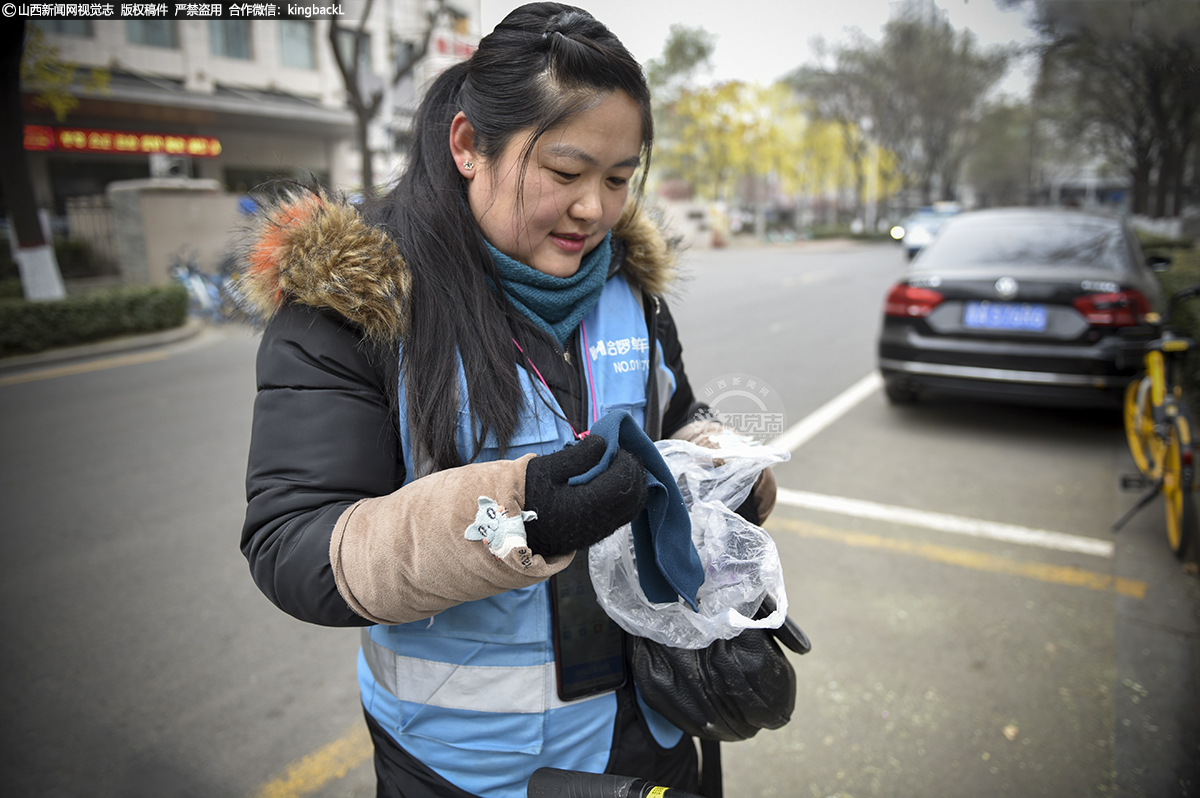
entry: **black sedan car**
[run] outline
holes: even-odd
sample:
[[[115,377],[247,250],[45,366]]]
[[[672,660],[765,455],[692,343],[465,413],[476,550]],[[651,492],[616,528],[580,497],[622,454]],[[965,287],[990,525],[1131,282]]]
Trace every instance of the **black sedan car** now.
[[[1152,268],[1166,268],[1164,259],[1148,263],[1133,232],[1120,216],[1070,210],[1029,208],[969,212],[949,219],[929,246],[923,249],[887,297],[877,355],[888,399],[895,404],[912,402],[925,392],[974,396],[979,398],[1088,406],[1119,404],[1125,387],[1141,365],[1129,336],[1162,298]]]

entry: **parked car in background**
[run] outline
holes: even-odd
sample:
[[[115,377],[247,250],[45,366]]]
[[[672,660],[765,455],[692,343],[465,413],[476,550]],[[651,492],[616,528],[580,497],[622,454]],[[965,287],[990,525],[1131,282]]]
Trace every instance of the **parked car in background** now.
[[[947,221],[934,241],[918,255],[886,297],[877,357],[888,399],[894,403],[913,402],[923,393],[950,393],[985,398],[1088,405],[1119,404],[1126,384],[1138,372],[1140,353],[1131,344],[1146,313],[1161,304],[1161,292],[1152,268],[1166,268],[1168,261],[1155,257],[1149,265],[1130,226],[1117,215],[1045,208],[970,211]]]
[[[935,237],[941,226],[946,220],[960,213],[961,209],[955,202],[939,202],[930,207],[919,210],[891,229],[890,233],[894,239],[903,245],[909,258],[912,258]]]

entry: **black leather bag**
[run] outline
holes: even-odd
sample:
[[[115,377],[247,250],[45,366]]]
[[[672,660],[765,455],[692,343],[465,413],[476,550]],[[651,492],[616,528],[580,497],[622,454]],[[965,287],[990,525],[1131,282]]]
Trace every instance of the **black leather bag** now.
[[[686,732],[700,739],[729,742],[750,739],[761,729],[777,729],[789,722],[795,705],[796,681],[793,667],[780,647],[779,642],[799,654],[807,653],[812,647],[804,633],[789,617],[779,629],[749,629],[733,639],[717,641],[702,649],[673,648],[645,638],[634,638],[631,654],[634,681],[647,705]],[[763,618],[774,609],[768,601],[758,615]]]

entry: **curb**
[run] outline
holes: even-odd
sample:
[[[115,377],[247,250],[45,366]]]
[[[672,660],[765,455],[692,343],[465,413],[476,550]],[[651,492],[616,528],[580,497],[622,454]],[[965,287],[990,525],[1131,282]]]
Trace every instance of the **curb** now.
[[[209,327],[208,321],[189,317],[183,326],[152,333],[108,339],[94,343],[53,349],[33,354],[8,357],[0,359],[0,374],[46,365],[144,349],[175,343],[193,338]]]

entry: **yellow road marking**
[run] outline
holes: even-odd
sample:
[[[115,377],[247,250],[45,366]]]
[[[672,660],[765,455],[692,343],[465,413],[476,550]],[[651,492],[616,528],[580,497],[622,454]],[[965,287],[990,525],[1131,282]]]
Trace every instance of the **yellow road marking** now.
[[[834,529],[793,519],[773,518],[767,522],[767,529],[783,529],[801,536],[829,540],[853,546],[874,548],[923,558],[932,561],[988,572],[1019,576],[1057,584],[1113,592],[1140,600],[1146,596],[1147,584],[1142,581],[1118,577],[1075,567],[1056,566],[1038,562],[1017,560],[978,551],[849,531]]]
[[[282,775],[264,785],[255,793],[254,798],[296,798],[315,792],[333,780],[345,777],[348,772],[360,765],[372,756],[373,748],[366,725],[360,722],[346,735],[289,765]]]
[[[170,356],[168,350],[154,350],[146,352],[97,360],[3,377],[0,377],[0,386],[11,385],[84,373],[112,368],[164,360]]]

